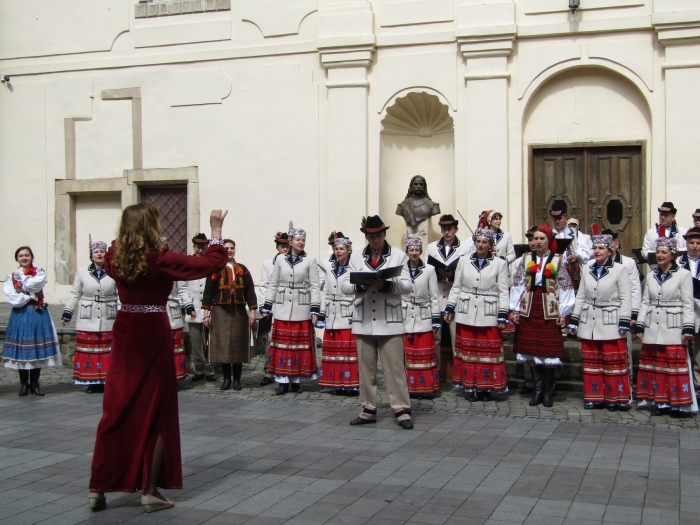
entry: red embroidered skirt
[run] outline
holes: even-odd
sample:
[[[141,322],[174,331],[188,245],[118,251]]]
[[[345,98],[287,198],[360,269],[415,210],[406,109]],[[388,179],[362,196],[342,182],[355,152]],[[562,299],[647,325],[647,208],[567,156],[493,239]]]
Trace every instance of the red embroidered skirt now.
[[[351,329],[326,329],[324,333],[321,365],[318,384],[322,387],[346,390],[359,390],[359,372],[356,339]]]
[[[177,385],[173,361],[172,333],[167,313],[129,313],[119,310],[113,329],[112,349],[103,400],[103,414],[98,426],[92,463],[92,474],[89,487],[93,492],[132,492],[145,489],[154,449],[159,435],[163,435],[163,459],[157,486],[166,489],[182,489],[182,468],[178,411]]]
[[[658,345],[642,344],[639,368],[637,375],[637,400],[677,408],[690,407],[693,403],[692,393],[694,386],[691,367],[687,349],[684,345]]]
[[[628,361],[627,343],[626,339],[619,339],[600,341],[582,339],[581,348],[583,372],[584,400],[588,402],[601,403],[627,403],[631,402],[630,385],[630,375]]]
[[[434,335],[432,331],[420,333],[404,334],[404,343],[406,370],[409,394],[416,395],[424,395],[431,396],[435,394],[439,391],[439,373],[436,356]]]
[[[489,392],[499,393],[507,391],[507,379],[503,349],[503,341],[501,331],[496,327],[478,327],[465,325],[458,323],[456,329],[456,337],[453,378],[454,385],[470,391]]]
[[[184,335],[183,328],[181,328],[172,330],[172,337],[174,353],[174,357],[176,377],[178,381],[184,380],[188,377],[188,373],[184,345]]]
[[[314,336],[310,320],[300,321],[285,321],[276,319],[273,324],[269,356],[268,372],[276,376],[284,382],[295,379],[315,379],[318,369],[316,361]]]
[[[521,315],[514,342],[514,348],[517,353],[526,354],[542,358],[563,358],[563,341],[561,327],[556,324],[556,320],[545,320],[544,315],[542,289],[536,288],[533,295],[530,316],[526,318]]]
[[[109,360],[112,343],[112,332],[94,332],[76,331],[76,349],[73,360],[73,365],[74,371],[73,378],[76,385],[104,384],[109,364]]]

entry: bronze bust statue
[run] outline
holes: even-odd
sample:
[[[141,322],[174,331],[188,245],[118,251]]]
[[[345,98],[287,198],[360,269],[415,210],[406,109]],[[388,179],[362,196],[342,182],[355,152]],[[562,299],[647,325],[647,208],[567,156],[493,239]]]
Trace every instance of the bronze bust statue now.
[[[432,216],[441,213],[439,204],[431,200],[427,188],[427,183],[424,177],[420,175],[416,175],[411,180],[407,194],[404,201],[397,205],[396,215],[400,215],[404,218],[407,227],[415,230],[418,224]]]

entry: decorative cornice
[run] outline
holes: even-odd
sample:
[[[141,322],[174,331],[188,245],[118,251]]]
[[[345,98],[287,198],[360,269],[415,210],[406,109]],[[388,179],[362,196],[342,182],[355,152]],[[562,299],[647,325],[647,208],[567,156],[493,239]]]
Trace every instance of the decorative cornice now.
[[[231,0],[170,0],[158,2],[141,2],[135,5],[135,18],[151,18],[155,17],[207,12],[216,11],[231,10]]]

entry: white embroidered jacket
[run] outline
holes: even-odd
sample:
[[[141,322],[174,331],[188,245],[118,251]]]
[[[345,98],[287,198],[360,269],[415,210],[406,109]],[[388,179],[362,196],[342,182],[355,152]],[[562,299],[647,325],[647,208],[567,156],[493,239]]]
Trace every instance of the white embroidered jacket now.
[[[695,323],[692,277],[690,272],[673,263],[667,277],[662,281],[661,271],[658,267],[648,275],[637,323],[637,332],[643,332],[643,344],[682,345],[682,334],[694,334]]]
[[[88,332],[107,332],[111,331],[115,320],[118,308],[118,295],[115,281],[103,271],[99,278],[95,265],[91,264],[77,269],[72,289],[65,306],[62,319],[71,320],[74,316],[76,307],[78,307],[76,323],[76,330]]]
[[[441,328],[441,311],[438,299],[438,285],[435,267],[426,264],[420,260],[414,277],[411,273],[410,262],[407,262],[410,277],[412,281],[412,288],[410,293],[402,296],[403,315],[406,333],[421,333],[428,332],[435,328]]]
[[[319,277],[321,282],[323,282],[323,298],[321,304],[321,314],[325,316],[326,329],[331,329],[335,330],[344,329],[351,329],[351,322],[353,311],[353,302],[355,298],[352,294],[347,295],[342,292],[341,287],[342,282],[349,281],[349,268],[348,263],[338,272],[338,262],[335,256],[322,261],[319,265]]]
[[[534,292],[532,286],[541,286],[543,282],[543,276],[547,264],[551,262],[559,269],[556,278],[544,278],[548,285],[553,285],[548,293],[543,293],[543,299],[545,303],[545,313],[548,312],[547,305],[551,306],[551,314],[549,318],[566,317],[572,311],[575,301],[575,294],[570,276],[562,257],[550,252],[544,255],[534,253],[527,253],[521,258],[514,275],[512,287],[510,293],[510,310],[527,317]],[[539,267],[534,278],[525,272],[529,262],[534,261]],[[523,309],[524,305],[528,307]]]
[[[385,243],[379,262],[376,268],[371,267],[371,251],[368,245],[362,252],[352,252],[350,259],[350,272],[360,271],[367,272],[398,266],[402,267],[401,276],[387,280],[381,290],[374,287],[367,287],[352,285],[349,280],[341,282],[341,290],[343,294],[355,294],[352,328],[354,334],[380,336],[401,335],[405,333],[403,320],[402,295],[410,293],[411,283],[407,265],[407,257],[405,253]]]
[[[316,259],[305,252],[301,252],[296,258],[296,262],[292,262],[292,253],[287,253],[276,258],[273,271],[267,291],[264,306],[261,311],[266,312],[274,310],[275,319],[285,321],[301,321],[310,319],[311,314],[319,314],[321,300],[318,265]]]
[[[602,269],[598,277],[598,267],[595,260],[588,263],[583,270],[570,325],[578,330],[578,335],[581,339],[601,341],[619,339],[627,336],[620,334],[619,330],[629,330],[630,326],[631,306],[631,292],[629,272],[622,264],[616,263],[611,257]]]
[[[507,262],[501,258],[490,255],[483,260],[483,264],[479,267],[479,261],[476,252],[471,255],[460,259],[455,277],[455,282],[450,294],[446,311],[455,314],[456,322],[463,325],[484,327],[496,326],[498,322],[508,322],[509,298],[508,292],[509,278]]]
[[[691,276],[695,279],[700,278],[700,259],[691,259],[687,253],[677,259],[677,264],[681,267],[691,272]],[[695,321],[695,330],[696,334],[700,328],[700,299],[694,299]]]
[[[173,283],[173,288],[167,302],[167,311],[171,326],[171,330],[179,329],[184,327],[184,321],[182,313],[182,308],[184,308],[188,316],[195,311],[192,298],[186,281],[177,281]]]
[[[429,256],[431,256],[445,265],[449,265],[463,256],[467,254],[467,242],[462,243],[456,236],[448,254],[445,245],[444,238],[429,244],[425,254],[425,261],[427,262]],[[454,276],[450,279],[442,278],[436,270],[436,277],[438,281],[438,298],[441,311],[445,309],[454,280]]]
[[[20,308],[26,305],[32,300],[38,300],[37,294],[42,291],[46,283],[46,274],[45,269],[36,267],[36,275],[32,276],[24,275],[23,269],[16,269],[13,273],[8,275],[4,284],[4,292],[8,302],[13,308]],[[22,283],[22,291],[19,292],[15,290],[12,278],[14,273],[16,279]]]

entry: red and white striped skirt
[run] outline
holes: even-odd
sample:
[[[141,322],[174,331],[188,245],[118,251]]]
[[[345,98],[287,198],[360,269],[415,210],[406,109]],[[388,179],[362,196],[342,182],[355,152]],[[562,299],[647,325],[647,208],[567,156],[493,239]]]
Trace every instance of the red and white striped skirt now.
[[[318,384],[322,387],[340,390],[359,390],[359,372],[356,339],[351,329],[326,329],[324,333],[321,364]]]
[[[188,374],[184,344],[184,335],[183,328],[182,328],[172,330],[175,368],[177,381],[187,380]]]
[[[642,344],[639,368],[637,375],[637,398],[641,405],[652,404],[662,407],[669,407],[675,409],[698,411],[697,403],[692,375],[692,367],[686,345],[660,345]]]
[[[629,403],[631,399],[630,374],[628,360],[627,343],[626,339],[619,339],[598,341],[582,339],[581,344],[583,375],[584,401],[598,403]]]
[[[269,356],[268,372],[275,375],[276,381],[284,383],[316,379],[318,370],[315,353],[315,340],[310,320],[300,321],[285,321],[276,319],[273,324]]]
[[[502,335],[498,327],[478,327],[465,325],[458,323],[456,329],[456,337],[453,378],[453,384],[457,387],[461,387],[469,391],[502,393],[507,391],[507,379],[503,347]]]
[[[73,359],[74,377],[74,384],[79,385],[104,384],[108,368],[112,342],[112,332],[94,332],[76,331],[76,350]]]
[[[431,396],[436,394],[439,390],[439,371],[437,367],[437,362],[435,348],[435,341],[433,331],[420,333],[404,334],[404,343],[406,370],[409,394],[416,395]]]

